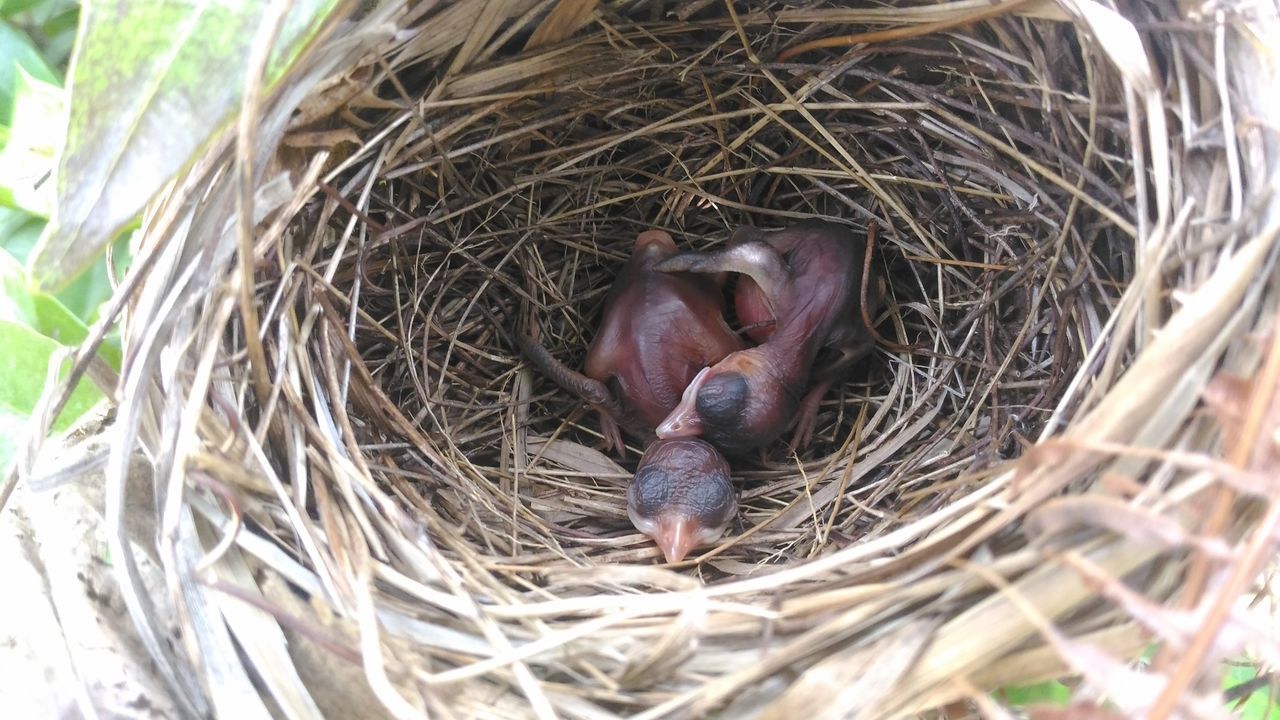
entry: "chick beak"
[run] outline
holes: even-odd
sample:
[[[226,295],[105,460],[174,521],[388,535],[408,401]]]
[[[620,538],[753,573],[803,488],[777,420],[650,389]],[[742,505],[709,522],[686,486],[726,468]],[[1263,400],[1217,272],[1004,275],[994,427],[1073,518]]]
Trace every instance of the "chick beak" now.
[[[654,537],[656,543],[663,553],[668,563],[676,563],[684,559],[689,552],[697,546],[699,525],[698,521],[681,516],[668,516],[659,520],[658,527]]]
[[[663,439],[671,439],[697,436],[701,434],[702,422],[696,408],[697,395],[709,375],[711,368],[703,369],[697,374],[684,391],[679,403],[656,429],[656,436]]]

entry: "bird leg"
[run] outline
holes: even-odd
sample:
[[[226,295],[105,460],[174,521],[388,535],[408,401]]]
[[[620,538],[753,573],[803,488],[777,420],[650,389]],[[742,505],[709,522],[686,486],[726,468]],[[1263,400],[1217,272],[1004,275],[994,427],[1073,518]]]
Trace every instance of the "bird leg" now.
[[[788,446],[788,450],[793,453],[808,446],[816,428],[818,410],[822,399],[834,383],[835,377],[829,377],[815,383],[800,402],[796,412],[796,418],[792,438]]]
[[[620,414],[622,409],[620,404],[606,385],[598,380],[586,376],[570,368],[550,354],[541,344],[525,335],[517,333],[516,339],[525,357],[541,371],[564,389],[577,395],[587,402],[611,414]]]
[[[621,433],[619,425],[607,411],[597,407],[601,428],[601,432],[606,444],[605,451],[616,451],[619,458],[625,458],[625,445]]]
[[[795,427],[789,448],[791,452],[807,447],[811,440],[816,427],[818,410],[822,399],[834,384],[845,375],[851,365],[868,353],[874,345],[868,342],[861,342],[838,348],[839,355],[821,369],[815,376],[810,389],[802,399],[797,409]]]
[[[623,408],[616,396],[605,383],[573,370],[550,354],[541,344],[524,334],[516,333],[515,338],[524,356],[543,373],[564,389],[576,395],[594,407],[600,413],[602,434],[609,447],[617,449],[620,455],[625,451],[617,419],[624,417]]]

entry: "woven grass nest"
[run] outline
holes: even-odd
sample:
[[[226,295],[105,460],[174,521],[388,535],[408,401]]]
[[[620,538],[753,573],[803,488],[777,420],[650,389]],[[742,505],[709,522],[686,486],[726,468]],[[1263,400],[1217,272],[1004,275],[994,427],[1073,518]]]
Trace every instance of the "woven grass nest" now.
[[[1080,678],[1075,701],[1115,715],[1222,715],[1219,662],[1245,652],[1280,655],[1237,609],[1276,543],[1276,378],[1277,95],[1275,6],[1225,3],[957,2],[938,4],[481,2],[382,6],[333,21],[291,78],[250,106],[263,120],[234,127],[147,213],[122,321],[126,352],[106,469],[109,514],[142,502],[129,451],[144,448],[157,496],[135,546],[112,547],[123,598],[178,707],[194,713],[266,712],[291,717],[868,717],[1001,715],[987,690],[1064,675]],[[741,513],[724,538],[673,567],[627,521],[624,491],[638,455],[606,456],[594,415],[523,361],[510,338],[536,324],[548,350],[578,368],[608,289],[639,231],[664,228],[683,249],[715,247],[737,226],[779,227],[816,215],[879,232],[872,265],[885,290],[880,346],[821,406],[815,444],[794,455],[781,442],[734,466]],[[134,569],[151,555],[159,583]]]

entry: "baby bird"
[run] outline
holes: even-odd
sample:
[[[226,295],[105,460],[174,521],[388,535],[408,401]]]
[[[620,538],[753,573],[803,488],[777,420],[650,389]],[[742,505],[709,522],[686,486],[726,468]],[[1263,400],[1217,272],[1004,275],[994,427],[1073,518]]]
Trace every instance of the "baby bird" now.
[[[770,443],[795,422],[793,448],[806,445],[813,434],[819,402],[855,361],[872,349],[874,336],[864,322],[861,304],[865,243],[844,226],[814,219],[776,232],[747,228],[736,230],[724,250],[680,253],[655,266],[663,272],[741,273],[735,298],[739,316],[753,339],[763,340],[759,346],[736,351],[698,373],[687,387],[678,406],[657,426],[657,436],[666,439],[701,436],[731,457]],[[830,349],[829,359],[814,368],[821,350]]]
[[[672,236],[659,230],[639,234],[632,254],[606,299],[603,321],[588,350],[584,375],[567,367],[531,338],[517,334],[517,341],[525,357],[567,391],[577,394],[598,410],[605,442],[621,454],[624,447],[619,427],[648,444],[628,491],[628,513],[636,528],[654,539],[670,563],[681,560],[694,546],[717,539],[737,509],[727,463],[716,449],[697,439],[659,441],[654,437],[655,426],[675,408],[684,390],[699,371],[746,346],[729,328],[723,316],[723,275],[657,272],[653,266],[677,253]]]
[[[744,347],[742,340],[730,330],[723,317],[722,276],[659,272],[653,267],[677,253],[673,238],[664,231],[651,230],[639,234],[631,256],[607,296],[602,322],[588,349],[584,375],[565,366],[531,338],[517,334],[517,340],[525,357],[563,388],[578,395],[599,411],[603,435],[608,446],[622,453],[624,445],[618,427],[643,440],[652,439],[655,427],[675,408],[689,383],[701,369]]]
[[[737,500],[730,478],[730,468],[722,454],[709,444],[697,438],[655,440],[646,448],[627,493],[629,518],[638,530],[654,539],[669,563],[678,562],[697,546],[713,542],[719,538],[736,513]]]

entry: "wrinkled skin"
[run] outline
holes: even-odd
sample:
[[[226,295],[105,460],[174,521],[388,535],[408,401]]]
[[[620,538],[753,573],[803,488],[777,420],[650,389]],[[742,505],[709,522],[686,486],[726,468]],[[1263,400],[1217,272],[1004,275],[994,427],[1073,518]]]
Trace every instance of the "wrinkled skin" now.
[[[730,478],[730,469],[722,454],[709,444],[697,438],[655,441],[645,450],[627,493],[629,515],[636,529],[653,538],[669,562],[680,562],[694,547],[713,542],[719,538],[736,513],[737,502]]]
[[[820,399],[874,343],[863,318],[861,303],[865,242],[843,226],[825,221],[809,221],[776,232],[745,228],[736,231],[723,251],[681,253],[659,264],[656,269],[669,272],[741,273],[735,295],[736,309],[751,338],[764,341],[758,346],[734,352],[700,373],[687,387],[677,408],[658,426],[657,435],[665,439],[701,436],[728,455],[740,455],[776,440],[793,422],[796,429],[792,447],[803,446],[811,439]],[[824,351],[826,357],[814,365]]]

